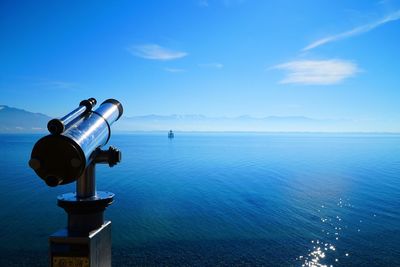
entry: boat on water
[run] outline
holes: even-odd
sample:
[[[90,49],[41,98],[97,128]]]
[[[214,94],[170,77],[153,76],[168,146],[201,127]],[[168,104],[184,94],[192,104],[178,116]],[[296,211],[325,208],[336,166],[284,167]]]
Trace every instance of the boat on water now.
[[[172,139],[173,137],[174,139],[174,134],[172,130],[171,129],[168,133],[168,138]]]

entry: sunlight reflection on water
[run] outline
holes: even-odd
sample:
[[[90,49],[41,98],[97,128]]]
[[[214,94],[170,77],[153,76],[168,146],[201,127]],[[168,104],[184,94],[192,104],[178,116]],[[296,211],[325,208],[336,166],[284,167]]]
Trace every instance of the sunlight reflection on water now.
[[[338,216],[334,214],[327,207],[327,205],[320,205],[321,209],[317,209],[317,211],[320,215],[321,227],[321,232],[325,234],[323,238],[310,241],[311,245],[307,254],[298,256],[295,260],[300,262],[301,266],[316,267],[332,267],[344,260],[347,262],[351,262],[350,255],[350,251],[344,251],[340,250],[340,240],[342,236],[346,234],[346,231],[354,231],[361,232],[360,227],[364,220],[359,219],[355,230],[354,226],[350,227],[347,222],[343,219],[341,214],[346,213],[351,213],[353,206],[349,201],[341,198],[340,197],[336,205],[339,209],[334,211],[334,213],[339,212]],[[371,217],[376,218],[377,214],[372,214]]]

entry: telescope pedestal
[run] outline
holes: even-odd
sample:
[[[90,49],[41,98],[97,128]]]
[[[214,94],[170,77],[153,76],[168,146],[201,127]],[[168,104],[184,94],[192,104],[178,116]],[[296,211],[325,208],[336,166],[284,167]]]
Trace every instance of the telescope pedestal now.
[[[62,207],[68,214],[68,227],[58,231],[49,237],[50,248],[50,266],[55,267],[111,267],[111,221],[104,221],[104,211],[112,202],[114,197],[114,193],[98,191],[95,196],[84,199],[77,197],[75,193],[69,193],[58,196],[58,206]]]

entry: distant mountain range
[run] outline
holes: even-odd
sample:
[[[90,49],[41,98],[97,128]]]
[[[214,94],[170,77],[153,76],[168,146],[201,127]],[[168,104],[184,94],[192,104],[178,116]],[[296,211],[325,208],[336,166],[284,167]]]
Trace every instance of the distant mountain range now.
[[[20,109],[15,108],[4,105],[0,105],[0,133],[25,133],[44,132],[47,128],[47,123],[51,118],[43,114],[39,113],[34,113]]]
[[[324,122],[310,118],[297,116],[284,117],[272,116],[261,118],[255,118],[250,116],[228,117],[209,117],[202,115],[171,115],[167,116],[155,115],[146,115],[142,116],[126,117],[116,124],[116,129],[124,131],[139,131],[149,131],[168,130],[170,129],[178,131],[295,131],[300,128],[298,127],[311,129],[318,125],[324,124]]]
[[[326,119],[316,119],[300,116],[269,116],[261,118],[257,118],[247,115],[235,117],[209,117],[202,115],[171,115],[167,116],[157,115],[146,115],[142,116],[123,117],[118,121],[112,129],[123,132],[134,131],[167,131],[171,129],[175,131],[233,131],[243,132],[247,131],[260,132],[379,132],[396,132],[396,129],[393,130],[393,125],[399,125],[392,122],[380,126],[378,131],[376,130],[377,124],[372,125],[367,121],[340,120]],[[0,133],[26,133],[45,132],[47,129],[47,123],[52,117],[39,113],[34,113],[24,110],[3,105],[0,105]]]

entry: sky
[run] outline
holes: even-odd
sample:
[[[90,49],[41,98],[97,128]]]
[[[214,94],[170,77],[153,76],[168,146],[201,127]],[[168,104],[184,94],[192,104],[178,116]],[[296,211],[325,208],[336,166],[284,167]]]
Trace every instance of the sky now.
[[[200,114],[213,117],[222,116],[231,117],[245,115],[257,117],[274,116],[302,116],[319,119],[363,121],[376,128],[395,127],[400,130],[400,62],[400,1],[380,1],[250,0],[68,1],[13,1],[1,0],[0,5],[0,104],[60,117],[75,108],[82,99],[94,97],[101,101],[111,97],[123,102],[126,116],[153,114],[165,115],[176,114]]]

